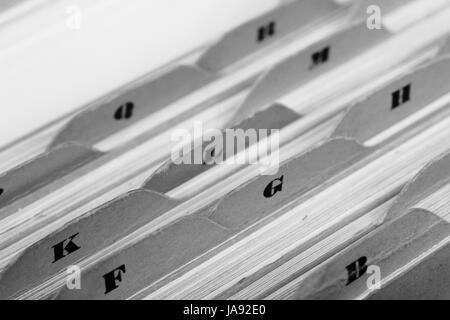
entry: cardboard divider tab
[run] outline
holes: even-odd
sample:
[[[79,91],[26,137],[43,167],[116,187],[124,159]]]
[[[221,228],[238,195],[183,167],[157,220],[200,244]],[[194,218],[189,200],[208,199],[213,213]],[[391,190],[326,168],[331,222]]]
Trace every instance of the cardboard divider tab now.
[[[55,138],[50,147],[51,148],[65,142],[76,142],[90,146],[112,134],[125,128],[160,110],[164,107],[187,94],[200,88],[207,84],[216,78],[216,76],[208,73],[195,66],[185,65],[180,65],[157,77],[152,76],[150,80],[140,80],[122,89],[117,91],[112,95],[97,103],[95,107],[89,108],[75,116],[59,133]]]
[[[450,237],[436,245],[426,252],[426,255],[414,261],[414,266],[408,270],[404,270],[401,274],[384,285],[383,289],[371,292],[364,298],[368,300],[438,300],[450,300],[450,294],[450,265]]]
[[[444,183],[446,183],[450,177],[450,153],[448,153],[430,163],[426,166],[404,187],[389,211],[385,219],[385,223],[394,220],[400,216],[417,201],[420,197],[424,197],[432,192],[436,188]]]
[[[281,166],[276,175],[264,176],[258,176],[225,197],[211,214],[210,219],[236,232],[263,218],[293,199],[297,198],[316,187],[322,184],[332,177],[339,173],[369,154],[371,150],[363,147],[353,140],[342,138],[327,141]]]
[[[0,178],[0,206],[3,207],[17,199],[31,193],[40,187],[57,179],[88,162],[96,159],[102,155],[102,153],[78,144],[68,143],[51,150],[3,174]]]
[[[201,57],[198,62],[199,67],[212,72],[219,72],[243,58],[250,55],[255,52],[264,48],[278,40],[295,31],[325,18],[341,7],[332,0],[303,0],[301,1],[294,1],[283,5],[269,12],[246,23],[224,35],[218,42],[210,47]]]
[[[450,234],[450,224],[427,210],[415,209],[400,218],[375,230],[312,271],[299,287],[295,299],[357,299],[373,292],[377,292],[376,281],[380,281],[381,288],[378,294],[382,293],[384,284],[401,268],[440,242],[446,239]]]
[[[214,161],[206,162],[209,160],[214,160],[214,157],[210,159],[205,159],[208,153],[214,152],[215,157],[219,156],[224,160],[230,157],[227,153],[227,138],[226,131],[222,130],[222,141],[223,145],[221,150],[206,150],[212,141],[205,141],[201,147],[201,153],[205,162],[202,164],[194,164],[193,155],[196,151],[192,149],[190,155],[186,155],[191,159],[191,164],[182,163],[176,165],[171,159],[154,173],[145,183],[143,188],[163,193],[167,192],[196,176],[208,170],[214,165]],[[300,119],[301,116],[292,110],[281,105],[275,105],[265,110],[257,113],[251,118],[244,121],[230,129],[241,129],[245,131],[249,129],[256,129],[254,130],[265,129],[269,130],[277,129],[279,130],[297,120]],[[242,147],[247,148],[248,143],[247,139]],[[235,154],[241,150],[234,149],[233,153]],[[260,138],[258,133],[257,142]],[[241,147],[236,145],[235,147]]]
[[[80,298],[95,299],[122,299],[127,297],[144,284],[153,282],[177,268],[190,261],[197,256],[225,240],[229,235],[229,231],[200,215],[193,215],[182,219],[145,239],[132,247],[132,250],[125,250],[96,265],[87,273],[82,275],[82,283],[81,290],[70,290],[63,288],[53,297],[59,299],[76,299]],[[112,271],[122,275],[120,285],[114,288],[110,286],[108,273]]]
[[[382,88],[363,101],[359,103],[347,113],[345,117],[336,130],[335,136],[349,136],[354,138],[358,141],[363,142],[369,138],[393,125],[403,119],[411,115],[438,98],[450,92],[450,58],[439,58],[424,65],[397,80]],[[354,125],[364,123],[364,126]]]
[[[268,104],[294,88],[299,86],[328,71],[340,64],[386,39],[391,35],[388,30],[384,29],[376,30],[368,30],[365,21],[351,24],[349,27],[330,37],[314,44],[276,65],[260,77],[253,89],[242,104],[239,110],[238,119],[242,119],[253,114],[263,106]]]

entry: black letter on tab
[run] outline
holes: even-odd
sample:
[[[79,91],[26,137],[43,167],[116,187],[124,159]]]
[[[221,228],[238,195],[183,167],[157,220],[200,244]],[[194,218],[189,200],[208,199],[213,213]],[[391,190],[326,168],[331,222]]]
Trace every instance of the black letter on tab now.
[[[367,269],[367,264],[366,266],[367,261],[367,257],[361,257],[356,261],[346,267],[348,275],[348,280],[346,286],[347,286],[355,281],[361,277],[366,273]]]
[[[127,102],[119,107],[116,111],[114,115],[114,118],[117,120],[127,119],[131,118],[133,114],[134,104],[131,102]]]
[[[317,66],[323,64],[329,60],[330,51],[330,47],[328,46],[319,51],[314,53],[311,57],[312,62],[311,63],[310,70],[311,70]]]
[[[268,184],[264,190],[264,197],[269,198],[273,197],[275,194],[282,191],[282,188],[284,176],[282,176],[279,178],[274,180]]]
[[[271,22],[258,28],[258,33],[257,38],[258,42],[262,42],[268,37],[272,37],[276,32],[275,28],[276,26],[275,22],[273,21]]]
[[[57,244],[52,247],[54,251],[54,261],[51,263],[54,263],[68,255],[80,249],[80,247],[76,245],[73,241],[73,239],[80,233],[77,233],[72,236]]]
[[[392,109],[394,109],[409,101],[411,97],[411,84],[408,84],[408,85],[399,90],[395,91],[392,95]]]
[[[124,264],[104,275],[103,276],[105,283],[105,295],[114,290],[118,288],[120,286],[116,283],[122,281],[122,273],[125,273],[125,266]]]

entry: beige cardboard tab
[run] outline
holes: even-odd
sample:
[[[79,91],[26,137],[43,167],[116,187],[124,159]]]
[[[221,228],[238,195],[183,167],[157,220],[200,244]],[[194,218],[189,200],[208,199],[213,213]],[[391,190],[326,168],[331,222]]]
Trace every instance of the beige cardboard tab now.
[[[5,206],[17,199],[32,192],[40,187],[57,179],[78,167],[101,156],[101,153],[77,144],[64,144],[33,159],[3,174],[0,178],[0,206]]]
[[[212,220],[234,231],[239,231],[254,222],[258,221],[290,201],[300,197],[314,188],[322,184],[335,175],[358,161],[368,154],[371,150],[363,147],[351,139],[334,139],[323,143],[315,148],[281,166],[277,174],[269,176],[260,176],[255,178],[231,193],[223,199],[210,216]]]
[[[206,51],[197,64],[202,68],[213,72],[217,72],[250,55],[255,52],[264,48],[287,35],[320,19],[324,19],[331,13],[340,7],[333,0],[303,0],[289,3],[242,25],[228,33],[218,42]]]
[[[167,192],[184,183],[209,169],[214,165],[207,162],[203,164],[195,164],[192,160],[190,165],[185,163],[177,164],[170,160],[164,165],[147,180],[143,188],[163,193]],[[269,130],[276,129],[281,129],[291,123],[300,118],[300,115],[289,109],[280,105],[275,105],[270,108],[256,114],[251,118],[234,127],[233,129],[241,129],[245,131],[249,129],[265,129]],[[227,159],[230,155],[226,155],[227,136],[225,131],[223,131],[223,146],[221,151],[213,150],[216,156],[220,153],[221,159]],[[201,148],[201,154],[204,155],[208,151],[207,148],[211,141],[206,141]],[[193,160],[193,154],[196,150],[192,150],[189,159]],[[248,140],[245,147],[248,147]],[[239,150],[235,150],[234,154]]]
[[[440,97],[446,94],[450,91],[450,58],[441,58],[427,64],[384,87],[364,100],[352,106],[336,130],[335,136],[344,136],[351,137],[362,143],[372,137],[418,111]]]
[[[57,136],[53,142],[52,147],[65,142],[73,141],[87,145],[92,145],[104,138],[114,133],[123,129],[157,111],[187,94],[202,87],[214,79],[214,77],[196,67],[181,65],[156,78],[153,76],[151,80],[144,80],[118,91],[104,100],[98,103],[96,107],[90,108],[74,117],[69,123]]]
[[[373,291],[364,298],[375,300],[435,300],[450,300],[450,238],[446,238],[447,241],[443,241],[429,250],[423,258],[416,262],[414,267],[404,272],[385,285],[382,290]]]
[[[322,40],[312,45],[306,49],[278,64],[265,74],[261,78],[255,86],[240,108],[239,117],[244,118],[253,114],[263,106],[267,105],[287,92],[305,83],[344,62],[389,37],[390,33],[384,29],[378,30],[370,30],[366,27],[365,22],[354,24],[330,38]]]
[[[229,232],[206,218],[194,215],[182,219],[121,252],[110,257],[82,274],[81,290],[69,290],[63,287],[55,298],[62,299],[122,299],[127,298],[134,293],[188,262],[200,254],[214,247],[228,237]],[[107,283],[111,272],[120,272],[122,281],[116,283],[115,288],[111,287],[111,282]]]
[[[376,287],[372,286],[374,279],[375,272],[380,271],[381,279],[381,292],[383,288],[383,280],[385,284],[397,271],[446,238],[450,235],[450,226],[448,222],[425,210],[416,209],[389,224],[380,227],[312,271],[299,286],[296,299],[358,299],[376,291]]]
[[[389,211],[385,221],[386,223],[399,217],[420,198],[430,194],[439,186],[447,182],[450,177],[450,152],[437,159],[429,164],[424,168],[405,186]]]
[[[76,262],[82,258],[88,256],[109,245],[141,226],[153,220],[177,205],[177,202],[155,192],[144,190],[136,190],[128,193],[86,214],[77,220],[71,222],[57,231],[25,250],[14,263],[7,268],[0,278],[0,298],[4,299],[33,286]]]

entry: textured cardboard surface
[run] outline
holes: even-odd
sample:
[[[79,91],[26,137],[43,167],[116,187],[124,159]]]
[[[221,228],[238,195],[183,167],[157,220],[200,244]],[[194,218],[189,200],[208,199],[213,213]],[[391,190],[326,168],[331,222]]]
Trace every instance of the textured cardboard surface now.
[[[144,188],[163,193],[167,192],[171,190],[192,178],[210,169],[214,164],[206,164],[202,165],[196,164],[176,164],[171,160],[167,160],[169,161],[165,164],[146,181],[143,187]],[[256,114],[251,118],[246,120],[233,128],[246,130],[249,129],[266,129],[270,130],[275,129],[281,129],[291,123],[300,118],[300,115],[289,109],[280,105],[276,105]],[[226,149],[227,141],[225,132],[223,131],[223,147],[221,156],[224,160],[230,156],[226,154]],[[212,142],[208,141],[202,145],[202,153],[208,150],[204,149]],[[193,149],[191,155],[196,151]],[[248,140],[245,146],[248,147]]]
[[[199,60],[199,65],[206,70],[217,72],[229,66],[238,60],[247,56],[256,51],[264,48],[288,34],[324,17],[339,8],[337,4],[329,0],[307,0],[305,1],[295,1],[284,5],[270,12],[244,24],[227,34],[218,42],[209,49],[205,53]],[[275,22],[274,34],[268,37],[263,41],[258,41],[258,29],[270,22]]]
[[[435,249],[415,266],[398,277],[387,285],[381,291],[376,291],[367,299],[377,300],[450,300],[450,245],[448,243]]]
[[[449,224],[433,214],[422,210],[416,210],[389,224],[378,228],[325,263],[317,268],[299,287],[296,298],[301,299],[355,299],[366,294],[372,290],[368,288],[367,283],[370,278],[371,274],[365,273],[358,278],[351,282],[347,268],[360,259],[365,259],[365,266],[377,265],[380,269],[382,281],[390,276],[400,268],[449,235],[450,229]]]
[[[115,94],[106,101],[99,105],[82,112],[73,118],[57,136],[52,143],[52,147],[64,142],[75,141],[87,145],[92,145],[104,138],[126,127],[131,125],[157,111],[187,94],[202,87],[215,78],[213,76],[194,66],[181,65],[170,70],[161,76],[151,80],[146,83],[140,83],[131,88]],[[133,105],[130,115],[125,116],[126,110],[119,111],[119,108],[126,108],[127,103]],[[120,112],[123,119],[118,119],[120,116]]]
[[[347,60],[388,38],[390,34],[387,30],[383,29],[379,30],[368,30],[365,23],[358,22],[351,25],[338,33],[316,43],[276,65],[264,75],[261,78],[252,91],[243,103],[240,112],[239,117],[244,118],[253,114],[259,106],[264,105],[278,98],[291,89],[305,83],[329,70]],[[328,47],[328,60],[313,66],[313,56],[321,52]]]
[[[64,144],[13,169],[0,176],[0,186],[1,190],[0,199],[0,206],[5,206],[16,199],[31,193],[40,187],[59,178],[80,166],[101,156],[103,154],[78,144]]]
[[[56,297],[60,299],[72,299],[76,298],[93,299],[115,299],[124,298],[133,293],[145,284],[150,283],[169,273],[206,250],[213,247],[225,239],[229,233],[225,228],[221,227],[207,219],[196,215],[182,219],[163,230],[154,234],[136,245],[130,250],[125,250],[97,265],[82,276],[82,290],[68,290],[64,287]],[[126,266],[126,271],[118,288],[105,295],[105,287],[103,275],[123,264]]]
[[[444,58],[430,62],[416,70],[415,70],[386,86],[364,100],[352,107],[338,127],[335,134],[339,136],[349,136],[354,138],[358,141],[362,142],[390,127],[407,117],[422,109],[425,106],[447,93],[450,89],[450,85],[447,79],[450,79],[450,59]],[[410,100],[401,105],[393,109],[392,107],[393,93],[409,85],[410,85]],[[366,125],[357,125],[362,123]]]

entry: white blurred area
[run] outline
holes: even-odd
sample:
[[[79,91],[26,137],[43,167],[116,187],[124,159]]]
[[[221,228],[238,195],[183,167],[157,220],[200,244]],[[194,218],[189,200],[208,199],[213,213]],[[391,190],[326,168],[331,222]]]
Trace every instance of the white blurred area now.
[[[213,40],[226,31],[278,5],[281,0],[0,0],[0,99],[1,103],[0,132],[0,148],[52,121],[57,119],[174,59]]]

